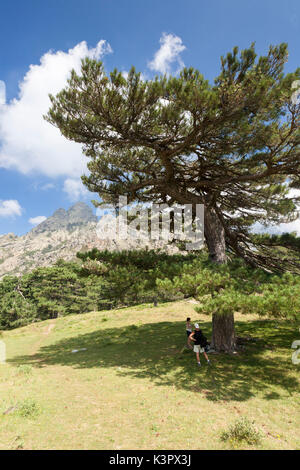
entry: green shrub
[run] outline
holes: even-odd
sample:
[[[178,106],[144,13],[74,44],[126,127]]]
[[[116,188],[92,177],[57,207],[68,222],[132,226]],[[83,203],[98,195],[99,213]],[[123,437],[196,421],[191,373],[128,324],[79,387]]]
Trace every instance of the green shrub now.
[[[247,417],[242,417],[235,421],[235,423],[230,426],[228,430],[222,432],[221,439],[224,441],[228,441],[232,444],[237,444],[246,443],[250,445],[256,445],[260,444],[262,437],[261,432],[254,427],[254,422],[251,422]]]
[[[34,417],[38,416],[41,412],[41,409],[38,403],[32,399],[31,398],[27,398],[22,402],[18,402],[16,410],[16,414],[20,416],[25,418]]]

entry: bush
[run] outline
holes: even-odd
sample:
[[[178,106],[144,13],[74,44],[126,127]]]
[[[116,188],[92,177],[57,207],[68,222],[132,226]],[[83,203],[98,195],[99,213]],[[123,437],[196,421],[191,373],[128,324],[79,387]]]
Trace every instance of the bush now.
[[[25,418],[34,417],[38,416],[41,412],[41,408],[40,407],[33,399],[29,398],[22,401],[24,402],[19,402],[17,405],[16,413],[20,416]]]
[[[223,431],[221,438],[224,441],[228,441],[232,444],[239,444],[244,442],[250,445],[257,445],[261,442],[262,436],[261,432],[255,428],[254,423],[247,418],[243,417],[235,421],[235,423],[231,425],[227,431]]]
[[[26,364],[18,366],[17,370],[18,374],[21,374],[27,376],[32,374],[32,370],[33,370],[32,366],[28,364]]]

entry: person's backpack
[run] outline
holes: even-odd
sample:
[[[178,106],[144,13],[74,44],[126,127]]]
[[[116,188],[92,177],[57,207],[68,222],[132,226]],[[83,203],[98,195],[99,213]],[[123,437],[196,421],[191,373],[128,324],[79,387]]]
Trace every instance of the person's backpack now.
[[[199,342],[201,347],[205,347],[207,344],[207,338],[203,335],[202,330],[198,330],[200,331],[195,331],[195,336]]]
[[[201,333],[200,342],[200,346],[205,348],[206,347],[208,342],[206,337],[204,336],[202,332]]]

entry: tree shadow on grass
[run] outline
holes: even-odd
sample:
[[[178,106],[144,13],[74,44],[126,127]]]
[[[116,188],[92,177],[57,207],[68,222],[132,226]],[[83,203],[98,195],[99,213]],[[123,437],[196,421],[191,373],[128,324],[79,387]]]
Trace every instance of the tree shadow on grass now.
[[[260,339],[253,343],[243,352],[237,355],[220,354],[211,356],[212,366],[208,367],[203,357],[201,369],[197,367],[194,353],[190,351],[181,352],[186,340],[181,322],[164,322],[147,324],[139,326],[132,325],[117,329],[105,328],[61,340],[53,344],[42,347],[37,355],[29,356],[18,356],[8,362],[15,364],[30,364],[40,368],[49,365],[60,365],[78,368],[115,368],[117,375],[149,379],[157,386],[170,386],[201,394],[211,401],[244,401],[260,393],[264,393],[264,398],[269,400],[292,395],[300,390],[298,380],[290,373],[294,366],[286,355],[282,355],[276,348],[285,348],[289,351],[294,335],[293,328],[282,324],[278,329],[274,329],[274,322],[257,320],[252,322],[236,322],[237,334],[244,336],[251,335]],[[211,322],[200,323],[207,336],[211,333]],[[88,350],[72,354],[72,350],[85,348]],[[274,348],[266,354],[266,343]]]

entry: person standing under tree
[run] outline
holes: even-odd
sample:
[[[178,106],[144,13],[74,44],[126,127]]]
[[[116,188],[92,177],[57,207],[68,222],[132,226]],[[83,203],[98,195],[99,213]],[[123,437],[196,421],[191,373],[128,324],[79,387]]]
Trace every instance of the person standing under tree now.
[[[207,341],[200,328],[198,323],[195,323],[195,330],[190,334],[189,339],[189,340],[194,342],[194,352],[196,353],[197,363],[198,367],[201,367],[200,357],[200,353],[203,353],[205,358],[207,361],[208,365],[210,365],[210,361],[204,349],[207,343]]]
[[[190,342],[189,338],[192,332],[192,328],[191,319],[189,316],[186,320],[186,325],[187,341],[187,345],[186,347],[190,349],[193,349]]]

